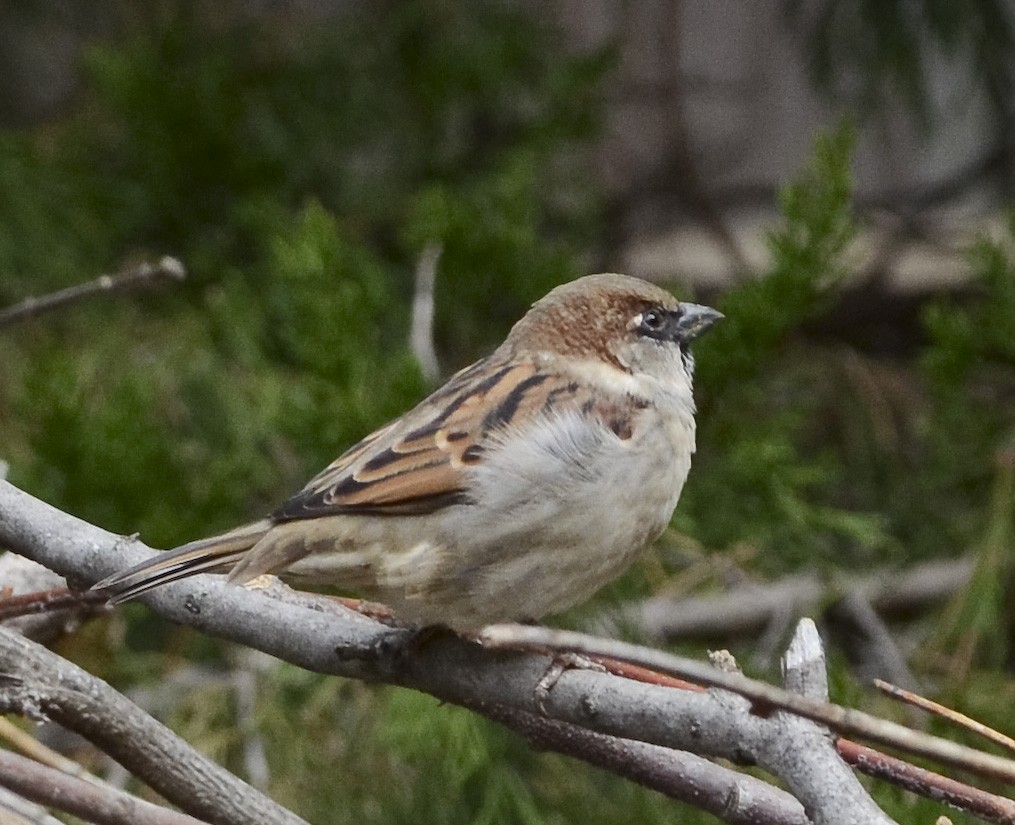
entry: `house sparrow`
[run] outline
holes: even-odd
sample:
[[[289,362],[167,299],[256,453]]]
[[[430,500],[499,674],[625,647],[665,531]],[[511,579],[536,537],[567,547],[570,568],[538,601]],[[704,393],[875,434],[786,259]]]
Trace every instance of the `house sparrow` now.
[[[95,586],[119,603],[157,586],[201,572],[228,572],[230,582],[244,582],[266,573],[349,589],[389,605],[401,619],[467,631],[498,621],[538,618],[574,606],[620,574],[668,524],[687,476],[696,444],[690,343],[723,316],[712,308],[678,301],[657,286],[623,275],[600,273],[558,286],[534,305],[492,355],[464,369],[416,407],[353,446],[269,517],[216,536],[198,540],[103,580]]]

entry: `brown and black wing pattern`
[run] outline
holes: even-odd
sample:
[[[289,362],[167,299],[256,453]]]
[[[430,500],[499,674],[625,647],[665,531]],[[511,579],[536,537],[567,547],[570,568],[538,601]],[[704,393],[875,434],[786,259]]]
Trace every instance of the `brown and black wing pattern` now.
[[[430,513],[453,504],[468,503],[467,468],[483,460],[485,444],[490,433],[539,412],[546,404],[549,386],[560,381],[551,373],[539,371],[533,361],[498,361],[489,358],[459,372],[447,384],[400,419],[370,435],[346,452],[271,516],[277,522],[342,514],[411,515]]]

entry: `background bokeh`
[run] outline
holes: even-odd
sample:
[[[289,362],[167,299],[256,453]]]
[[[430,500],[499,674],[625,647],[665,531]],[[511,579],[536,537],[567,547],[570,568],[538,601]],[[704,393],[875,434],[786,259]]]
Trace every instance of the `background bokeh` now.
[[[186,264],[186,283],[96,299],[0,329],[0,455],[14,484],[100,526],[166,547],[264,514],[351,443],[419,399],[431,386],[409,348],[410,313],[419,258],[438,246],[434,339],[443,376],[488,351],[534,300],[558,283],[592,271],[627,270],[719,307],[728,318],[698,346],[699,454],[670,531],[626,577],[560,623],[586,627],[649,595],[705,593],[815,570],[835,588],[858,574],[893,575],[923,561],[970,556],[977,570],[964,590],[893,629],[922,689],[1010,733],[1015,729],[1015,577],[1015,222],[1007,217],[1015,180],[1015,8],[1010,2],[642,3],[407,2],[203,3],[180,0],[79,4],[16,0],[0,8],[0,307],[171,253]],[[63,640],[58,649],[139,698],[184,736],[245,777],[252,737],[266,749],[268,773],[252,779],[313,823],[710,821],[708,817],[565,758],[538,754],[492,724],[410,692],[325,679],[163,624],[133,604]],[[848,647],[833,646],[835,699],[882,713],[898,713],[865,690]],[[719,639],[753,672],[769,677],[785,630],[774,618],[762,646],[754,635]],[[937,807],[879,785],[875,797],[902,819],[937,814]],[[237,673],[255,680],[253,716],[240,720]],[[104,771],[98,756],[82,749],[75,756]],[[682,645],[701,657],[706,643]]]

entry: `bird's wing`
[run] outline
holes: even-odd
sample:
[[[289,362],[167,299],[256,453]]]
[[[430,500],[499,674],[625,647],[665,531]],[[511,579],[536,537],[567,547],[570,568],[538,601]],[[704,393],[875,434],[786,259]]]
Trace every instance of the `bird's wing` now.
[[[447,384],[402,417],[364,439],[334,462],[271,516],[277,522],[341,514],[410,515],[433,512],[447,506],[469,502],[468,468],[483,461],[490,434],[523,422],[563,403],[582,406],[582,387],[553,371],[539,368],[533,360],[501,360],[491,357],[459,372]]]

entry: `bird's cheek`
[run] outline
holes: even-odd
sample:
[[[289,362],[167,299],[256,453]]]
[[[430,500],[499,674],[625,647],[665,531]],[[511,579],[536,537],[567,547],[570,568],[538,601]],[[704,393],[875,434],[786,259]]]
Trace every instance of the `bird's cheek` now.
[[[639,368],[640,362],[637,343],[632,342],[628,342],[624,341],[613,345],[609,348],[612,356],[619,365],[624,369],[630,371],[634,371]]]

